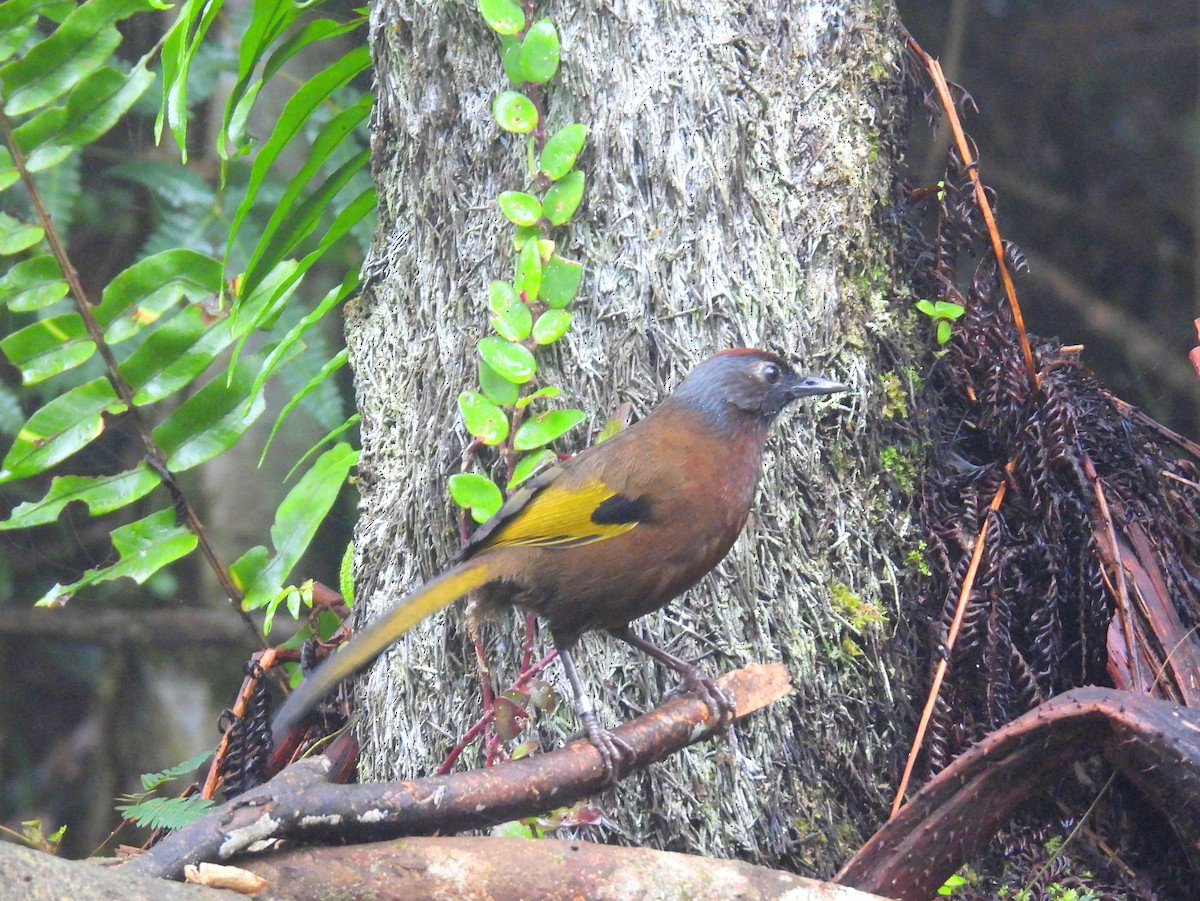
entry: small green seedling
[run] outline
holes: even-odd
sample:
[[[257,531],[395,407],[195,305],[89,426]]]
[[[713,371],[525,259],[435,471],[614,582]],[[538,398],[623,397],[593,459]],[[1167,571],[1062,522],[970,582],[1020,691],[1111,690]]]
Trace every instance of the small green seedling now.
[[[916,302],[916,309],[930,318],[936,325],[936,333],[938,344],[943,345],[949,341],[952,333],[952,323],[966,312],[963,306],[948,301],[930,301],[925,298]]]

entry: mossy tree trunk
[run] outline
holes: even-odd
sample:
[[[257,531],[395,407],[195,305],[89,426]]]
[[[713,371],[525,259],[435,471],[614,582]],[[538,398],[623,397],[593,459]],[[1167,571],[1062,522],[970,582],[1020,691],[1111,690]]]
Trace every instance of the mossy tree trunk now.
[[[796,679],[792,699],[737,729],[736,742],[700,746],[627,781],[595,801],[615,827],[599,833],[657,848],[733,856],[827,876],[884,814],[912,721],[910,630],[900,609],[900,579],[911,540],[901,490],[908,428],[903,422],[909,302],[893,286],[898,234],[889,219],[898,149],[900,45],[890,1],[828,0],[733,4],[708,0],[659,4],[585,1],[539,6],[561,29],[564,64],[548,91],[548,125],[588,124],[586,201],[559,250],[586,265],[573,333],[543,365],[545,377],[592,417],[564,449],[585,445],[616,405],[628,401],[641,416],[698,361],[722,347],[765,345],[853,386],[853,393],[785,415],[771,441],[758,501],[744,536],[715,574],[667,610],[639,624],[649,638],[717,673],[749,661],[783,661]],[[496,42],[471,3],[380,0],[372,7],[372,38],[378,74],[374,161],[382,217],[362,297],[350,310],[347,330],[363,420],[362,505],[356,548],[359,615],[373,616],[444,566],[458,547],[456,513],[445,490],[467,440],[455,406],[458,393],[477,384],[475,340],[487,333],[486,285],[511,273],[511,230],[495,206],[498,191],[525,188],[524,140],[500,132],[490,117],[491,99],[505,87]],[[480,711],[478,677],[461,605],[409,634],[365,679],[362,776],[397,779],[434,769]],[[655,705],[674,679],[604,636],[590,636],[578,653],[603,719],[613,724]],[[492,675],[502,690],[512,679],[523,631],[515,614],[485,629]],[[544,744],[577,727],[566,707],[540,724]],[[879,463],[884,447],[901,447],[888,474]],[[548,677],[568,695],[556,665]]]

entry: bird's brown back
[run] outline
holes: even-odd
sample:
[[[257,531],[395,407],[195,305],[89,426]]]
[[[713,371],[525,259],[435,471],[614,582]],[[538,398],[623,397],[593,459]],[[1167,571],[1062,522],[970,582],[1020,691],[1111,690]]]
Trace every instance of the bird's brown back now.
[[[589,629],[616,628],[663,606],[693,585],[726,555],[745,523],[758,479],[767,422],[747,417],[736,429],[722,428],[669,399],[649,416],[604,443],[585,450],[542,478],[542,484],[520,500],[468,547],[468,556],[487,557],[499,577],[481,592],[478,602],[495,605],[516,603],[547,618],[555,635],[567,640]],[[602,539],[548,546],[505,546],[506,531],[523,526],[541,491],[555,491],[559,497],[588,497],[590,527],[612,530]],[[593,501],[598,483],[612,493],[598,505]]]

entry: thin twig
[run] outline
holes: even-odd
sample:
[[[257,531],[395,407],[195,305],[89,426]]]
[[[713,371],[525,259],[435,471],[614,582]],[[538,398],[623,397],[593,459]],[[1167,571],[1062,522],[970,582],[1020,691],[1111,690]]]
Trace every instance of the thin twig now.
[[[927,699],[893,803],[890,816],[894,818],[900,809],[938,697],[949,663],[949,659],[965,614],[965,610],[982,557],[989,526],[989,519],[986,513],[975,542],[972,558],[960,590],[957,606],[945,642],[944,651],[938,663]],[[1007,481],[1001,481],[988,508],[989,512],[998,510],[1006,491]],[[1014,463],[1010,462],[1006,468],[1006,473],[1012,473]]]
[[[953,135],[960,159],[972,182],[977,204],[985,220],[997,266],[1013,318],[1031,386],[1036,392],[1041,385],[1015,289],[1006,261],[1003,244],[974,157],[958,116],[952,95],[938,61],[925,52],[911,35],[906,35],[906,43],[926,69],[937,91]],[[937,665],[933,681],[893,803],[891,816],[895,817],[900,808],[935,707],[983,553],[990,520],[985,516],[977,536],[970,565],[960,588],[957,606],[947,635],[943,654]],[[989,507],[990,512],[998,510],[1006,491],[1007,481],[999,485]],[[1005,469],[1009,476],[1013,471],[1016,460],[1010,460]]]
[[[937,91],[952,131],[962,164],[972,181],[978,206],[985,220],[997,266],[1010,307],[1030,382],[1035,391],[1039,389],[1040,381],[1012,278],[1006,263],[1003,245],[983,183],[978,173],[978,165],[974,158],[959,119],[953,98],[938,61],[925,52],[910,34],[905,38],[908,46],[924,65]]]
[[[495,716],[495,709],[493,705],[486,708],[484,713],[479,718],[462,737],[436,771],[436,775],[446,775],[469,744],[491,723]],[[557,650],[553,650],[547,654],[540,660],[530,666],[513,682],[512,689],[522,688],[529,681],[545,669],[557,656]]]
[[[1188,486],[1196,490],[1200,490],[1200,483],[1187,479],[1165,470],[1164,470],[1159,473],[1163,477]]]
[[[0,108],[0,130],[13,158],[13,162],[31,200],[51,251],[61,270],[90,339],[94,344],[105,366],[107,379],[124,406],[139,438],[147,463],[162,479],[176,507],[197,539],[200,552],[216,576],[231,603],[238,607],[239,613],[261,647],[267,648],[266,640],[247,612],[240,609],[241,592],[234,583],[227,569],[221,562],[194,507],[183,492],[174,474],[168,469],[166,456],[153,437],[151,429],[134,401],[134,391],[121,374],[117,360],[106,340],[81,281],[44,203],[34,178],[27,168],[25,156],[14,136],[11,121]]]
[[[1085,476],[1092,485],[1112,555],[1116,583],[1115,587],[1118,601],[1117,607],[1128,652],[1134,690],[1139,694],[1144,692],[1138,649],[1135,644],[1133,633],[1133,615],[1129,600],[1128,589],[1122,557],[1111,515],[1103,488],[1090,456],[1083,454],[1082,463]]]

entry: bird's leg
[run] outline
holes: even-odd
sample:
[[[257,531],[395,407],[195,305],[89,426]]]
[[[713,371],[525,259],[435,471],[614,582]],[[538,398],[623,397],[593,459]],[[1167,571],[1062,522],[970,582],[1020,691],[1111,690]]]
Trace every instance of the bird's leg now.
[[[603,727],[591,707],[582,681],[575,666],[572,656],[566,644],[556,642],[556,649],[573,690],[575,709],[585,729],[588,739],[601,755],[608,780],[615,783],[620,774],[620,766],[623,761],[633,762],[636,755],[634,749],[628,744]]]
[[[610,630],[613,635],[679,673],[683,678],[685,687],[699,694],[710,709],[719,716],[721,728],[727,728],[732,722],[736,707],[734,698],[713,680],[705,675],[698,667],[683,660],[660,648],[634,633],[630,627],[626,626],[621,628]]]

